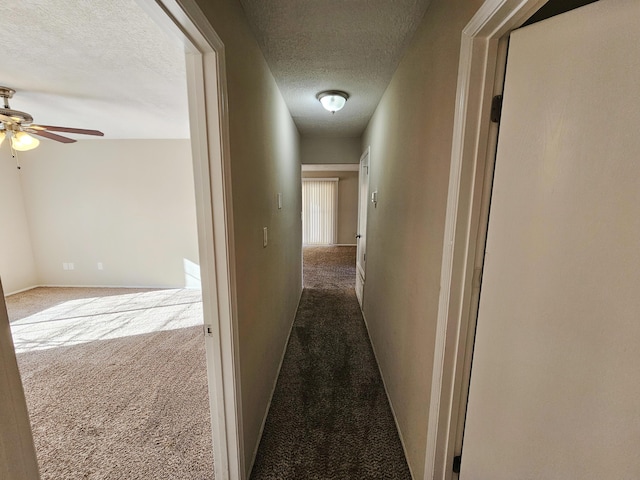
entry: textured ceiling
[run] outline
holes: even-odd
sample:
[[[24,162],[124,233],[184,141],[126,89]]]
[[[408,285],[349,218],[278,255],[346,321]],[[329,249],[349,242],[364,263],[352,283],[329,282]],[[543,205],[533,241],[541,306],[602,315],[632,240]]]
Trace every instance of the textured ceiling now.
[[[11,102],[12,108],[30,113],[36,123],[103,130],[106,138],[185,138],[189,136],[184,59],[181,45],[159,28],[133,0],[19,0],[3,4],[0,26],[4,39],[1,52],[0,84],[18,90]],[[254,32],[302,136],[360,136],[375,108],[428,5],[429,0],[240,0]],[[343,110],[333,115],[325,111],[316,99],[316,93],[328,89],[346,90],[351,96]]]
[[[263,52],[300,132],[304,136],[360,136],[387,86],[408,44],[427,9],[430,0],[240,0]],[[318,92],[331,89],[344,90],[351,96],[344,109],[333,115],[323,109],[315,97]]]
[[[133,0],[101,0],[81,1],[59,0],[21,0],[3,3],[0,24],[3,41],[0,57],[0,85],[11,87],[18,91],[10,102],[12,108],[30,113],[36,123],[103,130],[106,138],[187,138],[189,134],[184,57],[182,46],[157,26]]]

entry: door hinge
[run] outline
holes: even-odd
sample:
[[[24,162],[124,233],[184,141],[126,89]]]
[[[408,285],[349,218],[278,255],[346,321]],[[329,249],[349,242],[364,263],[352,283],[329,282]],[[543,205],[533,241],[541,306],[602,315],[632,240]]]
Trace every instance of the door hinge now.
[[[458,455],[454,457],[453,462],[453,472],[456,473],[460,473],[461,463],[461,455]]]
[[[501,119],[502,108],[503,100],[503,95],[497,95],[492,98],[491,115],[491,121],[495,123],[499,123]]]

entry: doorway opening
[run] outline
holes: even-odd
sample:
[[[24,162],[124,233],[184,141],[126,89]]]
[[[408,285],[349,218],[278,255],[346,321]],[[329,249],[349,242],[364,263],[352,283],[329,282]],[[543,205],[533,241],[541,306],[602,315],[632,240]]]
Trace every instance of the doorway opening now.
[[[303,210],[302,214],[303,222],[303,286],[305,282],[305,261],[307,269],[321,266],[324,261],[330,262],[329,256],[323,254],[322,250],[334,252],[338,256],[345,254],[351,254],[350,249],[355,249],[356,244],[358,209],[358,164],[303,164],[301,168],[303,199]],[[310,256],[313,249],[314,260],[310,262]]]
[[[203,328],[194,180],[189,134],[186,73],[182,45],[157,27],[134,1],[122,0],[114,3],[94,2],[91,12],[74,6],[75,27],[61,42],[77,46],[64,55],[55,34],[65,6],[23,4],[31,22],[48,26],[40,33],[51,41],[45,53],[59,55],[58,62],[46,64],[51,91],[64,92],[66,86],[58,80],[73,71],[74,88],[85,82],[83,102],[75,103],[72,95],[58,113],[47,111],[60,97],[29,93],[29,71],[15,71],[16,102],[37,117],[48,123],[95,127],[106,132],[106,138],[63,145],[45,138],[36,149],[20,154],[20,170],[16,170],[8,148],[2,149],[2,159],[20,199],[11,206],[29,228],[14,235],[31,247],[35,273],[29,286],[37,288],[7,296],[6,304],[42,478],[65,478],[72,472],[87,475],[98,471],[104,477],[147,476],[162,478],[169,462],[176,477],[193,471],[204,478],[213,478],[213,458]],[[171,81],[173,121],[168,130],[152,107],[125,105],[130,131],[122,133],[108,120],[124,116],[118,98],[102,111],[104,124],[96,124],[94,98],[108,95],[92,75],[105,76],[119,85],[123,97],[136,91],[135,79],[143,77],[129,59],[111,53],[127,39],[116,33],[118,24],[126,26],[131,39],[147,34],[155,48],[139,48],[128,57],[147,65],[165,64]],[[3,267],[8,293],[15,288],[21,265]],[[161,92],[163,83],[149,74],[147,89]],[[101,47],[91,47],[91,56],[80,48],[94,38]],[[96,13],[116,6],[108,21]],[[157,132],[135,128],[147,122],[155,125]],[[77,73],[77,66],[86,62],[96,68]],[[75,123],[60,117],[73,110]],[[108,75],[122,65],[119,79]],[[99,57],[103,72],[91,62]]]
[[[555,5],[541,9],[547,2],[531,0],[515,6],[505,1],[487,1],[463,31],[458,86],[458,99],[455,119],[450,181],[444,244],[435,360],[432,381],[432,408],[430,412],[426,459],[425,478],[456,478],[460,463],[459,455],[461,450],[480,289],[483,272],[484,248],[487,232],[498,131],[497,125],[491,123],[492,98],[502,93],[507,54],[507,43],[510,32],[524,24],[573,9],[592,2],[548,2]]]
[[[194,170],[197,226],[197,243],[196,254],[186,256],[180,261],[183,275],[193,281],[196,276],[198,259],[201,265],[204,328],[199,328],[198,342],[203,340],[206,354],[206,379],[202,385],[208,393],[210,413],[205,411],[198,413],[200,420],[210,421],[215,453],[215,478],[243,478],[244,474],[239,412],[236,371],[237,359],[233,346],[236,333],[235,318],[235,295],[233,277],[232,249],[231,206],[228,193],[229,189],[228,143],[226,109],[222,107],[226,93],[224,62],[224,46],[194,2],[184,2],[140,0],[140,4],[156,22],[180,40],[186,53],[187,76],[191,138],[191,152]],[[97,270],[107,270],[110,264],[100,261]],[[67,270],[74,270],[73,262],[64,262]],[[191,300],[177,303],[191,304]],[[170,389],[170,383],[162,386]]]

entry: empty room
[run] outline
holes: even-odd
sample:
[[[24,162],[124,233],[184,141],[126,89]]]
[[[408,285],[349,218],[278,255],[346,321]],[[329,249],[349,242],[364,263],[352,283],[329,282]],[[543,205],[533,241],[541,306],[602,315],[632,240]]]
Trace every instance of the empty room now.
[[[28,407],[41,478],[213,478],[213,458],[201,288],[193,165],[190,140],[184,47],[169,36],[133,1],[124,0],[100,5],[72,5],[67,2],[21,2],[0,20],[2,31],[27,33],[23,42],[6,50],[0,82],[3,105],[0,158],[0,272],[15,350]],[[74,18],[74,29],[68,29],[68,19]],[[20,144],[26,133],[29,145]]]

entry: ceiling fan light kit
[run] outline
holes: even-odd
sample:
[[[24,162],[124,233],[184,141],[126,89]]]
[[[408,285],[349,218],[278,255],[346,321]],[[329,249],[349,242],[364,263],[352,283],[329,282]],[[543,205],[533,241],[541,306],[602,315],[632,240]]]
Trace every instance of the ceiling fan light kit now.
[[[9,101],[13,96],[16,91],[12,88],[0,86],[0,96],[3,100],[3,108],[0,108],[0,146],[7,136],[11,137],[11,148],[16,151],[26,151],[34,149],[39,145],[40,141],[31,135],[35,135],[62,143],[73,143],[77,141],[51,132],[62,132],[87,135],[100,136],[105,136],[101,131],[64,127],[39,125],[33,124],[33,118],[30,114],[16,110],[11,109]]]
[[[325,109],[333,114],[343,108],[348,100],[349,96],[346,92],[337,90],[329,90],[318,93],[316,97],[320,102]]]
[[[33,137],[27,133],[20,131],[13,134],[11,141],[11,146],[14,150],[19,151],[26,151],[31,150],[39,146],[39,140]]]

